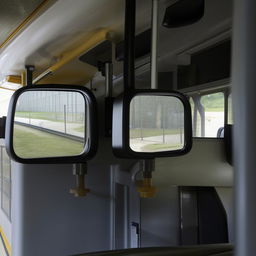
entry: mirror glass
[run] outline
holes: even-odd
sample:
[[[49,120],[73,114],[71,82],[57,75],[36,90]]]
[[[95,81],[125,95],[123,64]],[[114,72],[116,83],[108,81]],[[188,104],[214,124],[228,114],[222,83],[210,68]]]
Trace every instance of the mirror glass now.
[[[72,156],[79,155],[83,152],[86,145],[87,137],[86,130],[87,104],[85,98],[80,92],[72,91],[46,91],[25,91],[18,98],[16,106],[14,120],[13,143],[14,150],[17,156],[21,158],[42,158],[49,157]]]
[[[130,148],[136,152],[150,152],[148,153],[179,150],[184,148],[184,107],[182,102],[177,97],[171,96],[143,95],[138,95],[133,98],[130,104]]]

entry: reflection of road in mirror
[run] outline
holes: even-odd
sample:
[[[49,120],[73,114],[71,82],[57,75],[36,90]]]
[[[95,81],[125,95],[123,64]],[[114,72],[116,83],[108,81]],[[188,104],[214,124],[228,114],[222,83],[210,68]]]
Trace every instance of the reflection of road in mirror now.
[[[178,150],[183,148],[184,146],[183,136],[179,134],[173,134],[171,135],[164,135],[164,141],[166,142],[163,142],[163,138],[162,134],[161,136],[146,137],[142,139],[140,138],[136,138],[130,139],[130,146],[133,151],[138,152],[157,152],[174,150]]]
[[[83,138],[84,138],[85,133],[84,130],[84,125],[80,123],[70,123],[56,122],[48,120],[36,119],[29,118],[15,117],[15,121],[18,122],[33,125],[44,128],[48,129],[65,133],[77,136]]]

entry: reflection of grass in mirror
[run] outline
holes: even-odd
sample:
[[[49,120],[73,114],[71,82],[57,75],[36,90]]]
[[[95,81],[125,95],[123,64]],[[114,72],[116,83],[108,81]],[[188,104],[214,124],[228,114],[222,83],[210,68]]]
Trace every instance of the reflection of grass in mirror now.
[[[19,117],[31,119],[48,120],[48,121],[63,122],[64,120],[64,113],[62,112],[24,112],[18,111],[20,112],[15,112],[15,117]],[[80,123],[85,122],[81,119],[81,115],[83,114],[80,114],[76,117],[74,113],[73,118],[74,121],[69,121],[72,120],[72,113],[67,113],[67,119],[68,123]]]
[[[141,136],[144,137],[158,136],[162,136],[164,132],[165,136],[166,135],[175,134],[180,134],[180,131],[175,129],[166,129],[165,128],[163,132],[163,129],[147,129],[143,128],[141,132],[141,129],[139,128],[137,129],[130,129],[130,138],[141,138]]]
[[[151,144],[147,145],[146,144],[143,148],[142,146],[142,152],[149,152],[162,151],[166,151],[177,150],[182,149],[183,145],[179,144]]]
[[[67,156],[71,156],[78,155],[82,152],[84,147],[83,143],[72,140],[61,136],[55,135],[45,132],[40,131],[32,128],[24,127],[26,126],[14,125],[14,150],[16,154],[20,157],[25,158],[37,158],[48,157]]]

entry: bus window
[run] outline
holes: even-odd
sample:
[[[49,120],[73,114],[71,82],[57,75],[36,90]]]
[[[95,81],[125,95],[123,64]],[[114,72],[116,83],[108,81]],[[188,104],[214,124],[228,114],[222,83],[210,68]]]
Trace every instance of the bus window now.
[[[204,122],[205,130],[205,137],[216,137],[219,128],[224,126],[224,93],[220,92],[219,93],[215,93],[202,96],[201,98],[201,102],[204,109],[205,117],[205,124]]]
[[[212,138],[210,137],[216,138],[219,128],[224,127],[224,92],[219,92],[217,93],[213,93],[201,95],[197,94],[190,97],[190,101],[192,114],[193,130],[193,137],[207,137]]]
[[[0,89],[0,118],[3,116],[6,116],[7,114],[9,102],[11,97],[14,92],[15,91],[4,89]]]
[[[11,164],[10,159],[7,154],[5,149],[1,144],[0,147],[0,181],[1,185],[0,190],[1,200],[0,198],[1,204],[1,208],[8,218],[11,219]]]
[[[3,211],[8,218],[9,219],[11,219],[11,164],[10,159],[7,154],[5,149],[4,140],[5,139],[0,139],[0,203],[2,211]],[[0,89],[0,118],[7,115],[7,112],[10,99],[14,91],[6,89]]]

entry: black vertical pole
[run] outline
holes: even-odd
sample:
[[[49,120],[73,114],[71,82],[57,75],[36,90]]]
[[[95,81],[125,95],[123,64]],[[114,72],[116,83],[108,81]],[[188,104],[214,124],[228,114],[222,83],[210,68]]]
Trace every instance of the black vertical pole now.
[[[33,85],[33,72],[35,68],[35,67],[31,65],[27,65],[25,66],[26,70],[26,85],[29,86]]]
[[[125,17],[125,29],[124,60],[124,90],[126,91],[129,89],[134,89],[135,85],[135,67],[134,63],[135,55],[135,33],[136,11],[136,0],[126,0]]]
[[[234,120],[233,146],[234,156],[235,192],[236,211],[235,214],[236,218],[235,233],[235,256],[255,256],[256,244],[255,240],[256,234],[256,178],[256,160],[255,156],[256,134],[256,99],[255,101],[256,89],[255,83],[256,77],[255,69],[256,63],[256,0],[234,0],[234,13],[232,51],[232,86],[233,98]]]

